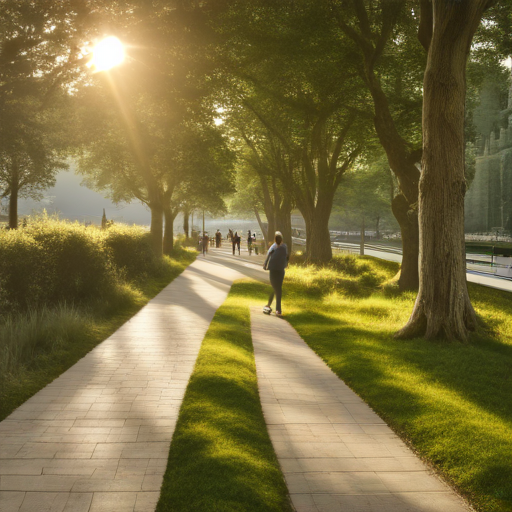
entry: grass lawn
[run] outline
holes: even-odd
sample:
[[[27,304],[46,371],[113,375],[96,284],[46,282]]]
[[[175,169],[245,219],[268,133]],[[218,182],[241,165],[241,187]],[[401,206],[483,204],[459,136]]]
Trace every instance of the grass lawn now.
[[[188,385],[171,445],[168,465],[156,512],[180,511],[239,512],[291,512],[286,486],[267,431],[259,399],[250,325],[250,314],[248,306],[252,283],[240,282],[234,284],[226,301],[218,310],[206,334],[192,375]]]
[[[412,310],[414,295],[410,293],[395,296],[379,291],[378,284],[394,274],[396,267],[391,263],[369,258],[341,257],[325,268],[290,266],[285,279],[283,309],[286,317],[312,349],[404,439],[411,445],[422,458],[430,463],[480,511],[504,512],[512,509],[512,294],[470,284],[471,298],[481,320],[481,325],[468,344],[441,341],[429,342],[419,339],[400,341],[393,338],[393,333],[405,324]],[[253,282],[240,290],[251,303],[265,303],[268,286]]]
[[[120,290],[110,302],[102,301],[85,308],[62,305],[56,308],[34,311],[0,322],[0,365],[2,369],[0,377],[0,422],[29,398],[64,372],[114,332],[175,278],[195,259],[197,252],[180,250],[174,258],[166,258],[158,277],[152,277],[137,285],[120,285]],[[19,348],[21,339],[25,340],[24,354],[11,354]]]

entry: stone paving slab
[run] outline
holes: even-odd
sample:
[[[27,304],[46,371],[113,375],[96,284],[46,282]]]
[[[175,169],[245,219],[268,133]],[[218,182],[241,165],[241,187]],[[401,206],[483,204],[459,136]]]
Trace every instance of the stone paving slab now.
[[[337,377],[300,337],[285,319],[263,315],[260,308],[251,308],[251,324],[260,396],[267,427],[287,483],[293,505],[300,512],[467,512],[469,508],[447,485],[434,475],[367,404]]]
[[[243,276],[233,270],[199,258],[117,331],[58,378],[27,401],[0,424],[0,512],[151,512],[155,509],[167,461],[170,444],[184,393],[204,336],[215,312],[225,299],[233,280]]]

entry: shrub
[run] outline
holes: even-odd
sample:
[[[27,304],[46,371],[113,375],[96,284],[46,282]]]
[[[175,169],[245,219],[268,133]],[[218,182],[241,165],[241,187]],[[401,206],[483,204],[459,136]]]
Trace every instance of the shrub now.
[[[150,239],[150,233],[146,232],[142,227],[134,226],[130,227],[123,225],[116,224],[107,230],[105,243],[109,250],[113,260],[114,265],[118,268],[126,279],[134,281],[153,273],[158,268],[158,261],[153,252]]]
[[[26,307],[44,301],[46,297],[46,289],[43,268],[44,253],[42,248],[33,237],[23,231],[0,230],[0,311],[5,311],[22,307]]]
[[[93,227],[86,227],[77,223],[72,223],[44,217],[29,223],[23,231],[25,235],[31,236],[39,247],[42,258],[37,270],[42,273],[41,277],[44,281],[46,300],[52,303],[63,301],[71,302],[87,300],[108,293],[115,281],[115,274],[113,265],[105,244],[105,236],[102,231]],[[33,273],[33,268],[26,268],[26,272]]]
[[[115,225],[106,230],[58,220],[45,215],[30,219],[27,227],[16,230],[0,230],[0,311],[23,311],[43,304],[72,303],[107,300],[108,296],[116,292],[116,287],[124,280],[131,282],[138,281],[150,275],[157,276],[162,272],[162,262],[155,257],[152,251],[148,235],[143,228]]]

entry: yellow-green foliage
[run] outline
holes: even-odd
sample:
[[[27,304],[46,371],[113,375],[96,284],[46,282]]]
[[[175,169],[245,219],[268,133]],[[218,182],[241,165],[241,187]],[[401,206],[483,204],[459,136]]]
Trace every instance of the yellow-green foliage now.
[[[150,242],[150,233],[139,226],[129,226],[117,224],[104,231],[105,235],[105,243],[110,252],[113,262],[117,269],[121,270],[124,276],[130,280],[137,280],[150,274],[154,273],[158,266],[158,261],[154,254]]]
[[[130,281],[135,281],[158,271],[159,263],[152,253],[147,233],[142,228],[116,225],[104,231],[98,228],[41,216],[29,219],[28,226],[15,230],[0,230],[0,310],[20,311],[43,304],[54,304],[65,301],[74,303],[92,300],[109,295],[121,277]]]

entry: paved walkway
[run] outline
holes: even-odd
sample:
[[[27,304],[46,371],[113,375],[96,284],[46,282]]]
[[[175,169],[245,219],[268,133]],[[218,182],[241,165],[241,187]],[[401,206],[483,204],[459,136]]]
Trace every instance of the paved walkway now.
[[[201,256],[181,275],[127,323],[56,380],[30,399],[0,424],[0,512],[154,512],[180,405],[204,335],[216,310],[224,301],[233,280],[246,275],[264,281],[269,277],[261,268],[262,257],[232,257],[225,248],[211,251],[206,258]],[[251,312],[253,336],[261,398],[269,431],[285,475],[293,502],[298,512],[406,512],[462,512],[466,510],[457,496],[428,471],[392,432],[307,346],[286,321],[263,315],[259,306]]]
[[[222,304],[234,279],[242,276],[235,271],[200,258],[127,323],[61,376],[30,399],[0,424],[0,512],[140,512],[153,511],[157,501],[179,408],[203,338],[217,308]]]
[[[260,308],[252,308],[251,313],[252,332],[260,394],[265,417],[273,444],[284,473],[293,504],[298,512],[464,512],[468,510],[459,497],[433,474],[428,469],[375,413],[331,371],[323,361],[312,351],[287,322],[276,317],[263,315]]]

